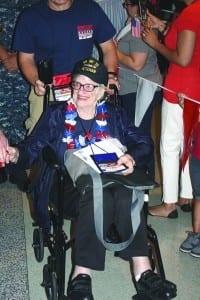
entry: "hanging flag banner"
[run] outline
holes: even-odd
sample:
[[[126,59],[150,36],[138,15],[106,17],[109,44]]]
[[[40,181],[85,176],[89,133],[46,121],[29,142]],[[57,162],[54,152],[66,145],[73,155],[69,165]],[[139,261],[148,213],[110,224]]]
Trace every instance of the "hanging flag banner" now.
[[[152,82],[148,80],[144,80],[140,77],[138,77],[138,82],[136,98],[135,118],[135,126],[138,127],[139,127],[146,112],[153,99],[155,92],[157,89],[157,84],[152,84]]]

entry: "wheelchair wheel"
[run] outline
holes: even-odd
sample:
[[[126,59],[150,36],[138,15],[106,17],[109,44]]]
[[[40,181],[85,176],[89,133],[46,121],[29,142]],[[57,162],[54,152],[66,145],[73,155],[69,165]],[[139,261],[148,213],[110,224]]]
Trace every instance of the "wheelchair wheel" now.
[[[41,228],[35,228],[33,232],[33,246],[32,244],[34,251],[35,257],[38,262],[41,262],[43,260],[44,256],[44,246],[43,233]]]
[[[45,292],[48,300],[58,300],[58,292],[57,277],[55,272],[52,272],[50,266],[47,264],[45,264],[43,270],[43,281],[42,285],[45,289]]]

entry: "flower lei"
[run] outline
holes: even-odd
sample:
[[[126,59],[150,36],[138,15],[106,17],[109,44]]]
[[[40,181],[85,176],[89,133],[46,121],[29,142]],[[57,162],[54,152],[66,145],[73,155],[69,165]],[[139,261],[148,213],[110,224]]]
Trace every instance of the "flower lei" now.
[[[78,115],[77,112],[76,106],[72,99],[66,104],[65,119],[65,126],[64,135],[62,141],[67,144],[66,147],[68,149],[78,149],[82,147],[79,141],[75,136],[74,133],[76,126],[77,120],[76,120]],[[97,105],[96,112],[96,125],[95,129],[96,133],[96,136],[92,137],[88,142],[89,143],[87,144],[96,142],[106,138],[109,136],[107,130],[107,119],[108,117],[107,108],[104,101]]]

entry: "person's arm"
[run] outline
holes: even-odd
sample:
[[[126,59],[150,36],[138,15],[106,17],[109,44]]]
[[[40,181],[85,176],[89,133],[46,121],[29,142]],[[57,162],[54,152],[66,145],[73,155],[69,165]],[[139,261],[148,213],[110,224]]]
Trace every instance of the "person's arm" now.
[[[142,37],[145,42],[151,47],[157,51],[172,63],[179,65],[183,67],[187,66],[191,61],[196,43],[196,33],[189,30],[184,30],[178,33],[177,45],[175,50],[172,50],[168,48],[163,44],[159,41],[156,35],[153,31],[153,30],[149,28],[145,28],[142,34]]]
[[[105,42],[100,44],[101,49],[103,54],[103,59],[104,63],[107,68],[108,72],[116,72],[117,67],[118,65],[118,61],[117,57],[116,48],[114,41],[111,39]]]
[[[107,68],[108,74],[108,86],[111,84],[115,84],[119,89],[119,84],[116,72],[118,64],[118,60],[117,56],[116,47],[114,42],[113,39],[111,39],[99,45],[102,51],[103,55],[103,59],[104,63]]]
[[[18,69],[17,57],[16,53],[12,53],[7,51],[4,47],[4,46],[0,44],[0,60],[5,68],[9,72],[16,72]]]
[[[138,71],[142,70],[146,62],[148,57],[148,53],[145,53],[133,52],[129,55],[125,54],[119,50],[117,50],[117,53],[119,61],[122,64],[126,67],[134,71]]]
[[[23,52],[19,52],[19,65],[21,70],[23,74],[27,80],[34,88],[36,94],[40,96],[43,96],[45,93],[45,86],[43,82],[39,80],[38,70],[34,59],[34,54],[25,53]]]
[[[8,55],[8,51],[4,48],[4,46],[0,44],[0,60],[3,61],[6,59],[7,59]]]

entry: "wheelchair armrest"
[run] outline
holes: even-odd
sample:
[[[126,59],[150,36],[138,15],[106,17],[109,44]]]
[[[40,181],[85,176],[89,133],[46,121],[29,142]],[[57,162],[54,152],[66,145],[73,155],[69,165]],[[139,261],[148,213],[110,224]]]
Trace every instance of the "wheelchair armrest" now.
[[[42,153],[42,157],[45,162],[51,167],[56,169],[60,169],[62,166],[55,152],[50,146],[45,146],[47,147],[43,148]]]

